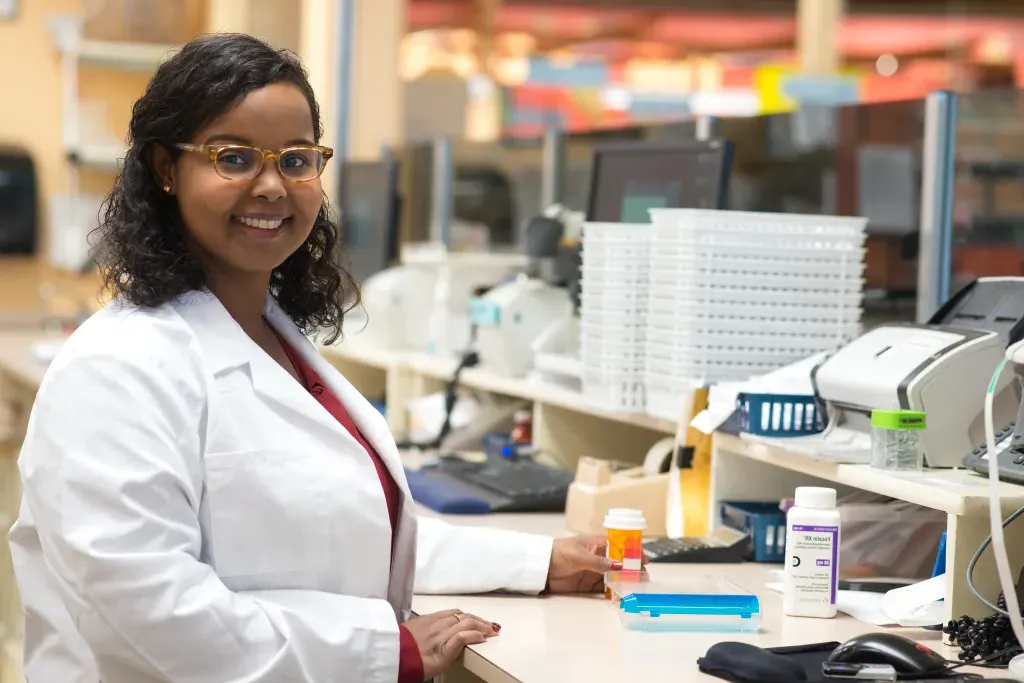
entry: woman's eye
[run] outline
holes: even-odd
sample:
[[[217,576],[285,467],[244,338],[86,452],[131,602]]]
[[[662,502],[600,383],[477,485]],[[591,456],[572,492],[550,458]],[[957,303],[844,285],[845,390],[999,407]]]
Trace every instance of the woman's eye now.
[[[307,160],[300,155],[287,155],[282,161],[282,166],[293,168],[301,167],[307,164]]]
[[[246,162],[245,158],[239,154],[224,154],[219,159],[220,163],[226,163],[224,164],[234,165],[245,164]]]

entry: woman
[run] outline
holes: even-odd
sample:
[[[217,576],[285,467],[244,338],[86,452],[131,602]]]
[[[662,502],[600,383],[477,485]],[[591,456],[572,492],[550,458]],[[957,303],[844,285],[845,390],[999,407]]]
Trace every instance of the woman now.
[[[557,591],[594,590],[611,564],[595,539],[558,539],[449,526],[434,520],[417,520],[394,443],[380,415],[316,353],[303,331],[338,338],[346,312],[358,303],[357,285],[336,262],[337,231],[330,221],[319,178],[332,151],[319,145],[322,122],[303,68],[292,58],[247,35],[217,35],[198,38],[161,66],[132,111],[128,157],[108,201],[98,247],[106,283],[117,298],[78,329],[54,360],[39,391],[20,459],[25,498],[11,541],[26,617],[26,672],[29,682],[313,683],[422,681],[440,673],[464,647],[498,634],[499,625],[454,610],[407,619],[414,586],[420,592]]]

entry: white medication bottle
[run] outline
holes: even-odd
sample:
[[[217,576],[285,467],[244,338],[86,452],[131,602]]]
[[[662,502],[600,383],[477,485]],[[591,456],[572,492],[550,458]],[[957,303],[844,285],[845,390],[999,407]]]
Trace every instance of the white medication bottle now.
[[[836,603],[840,537],[840,514],[836,507],[837,492],[832,488],[814,487],[798,487],[795,493],[794,506],[788,511],[784,575],[783,608],[785,614],[791,616],[833,618],[837,611]]]

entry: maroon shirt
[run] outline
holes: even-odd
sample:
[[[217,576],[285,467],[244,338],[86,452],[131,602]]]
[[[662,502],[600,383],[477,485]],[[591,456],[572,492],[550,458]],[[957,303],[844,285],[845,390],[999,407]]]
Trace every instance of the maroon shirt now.
[[[361,433],[339,399],[323,382],[320,376],[278,335],[285,352],[307,389],[319,402],[357,441],[364,449],[374,465],[382,486],[386,502],[392,530],[392,554],[398,526],[398,517],[401,505],[401,490],[379,455]],[[424,668],[418,645],[412,635],[404,625],[400,625],[400,655],[398,683],[424,683]]]

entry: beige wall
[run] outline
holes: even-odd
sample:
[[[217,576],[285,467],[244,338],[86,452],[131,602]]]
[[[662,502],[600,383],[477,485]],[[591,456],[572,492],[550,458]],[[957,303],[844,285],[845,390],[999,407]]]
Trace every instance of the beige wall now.
[[[63,150],[61,115],[62,86],[60,56],[47,22],[49,16],[59,13],[77,13],[82,11],[82,0],[29,0],[20,2],[17,17],[14,21],[0,22],[0,91],[0,144],[13,144],[27,148],[35,160],[40,181],[42,249],[45,249],[50,197],[68,190],[68,167]],[[107,129],[118,139],[125,138],[132,103],[142,92],[148,79],[145,74],[127,73],[106,69],[83,67],[79,71],[81,99],[103,101],[107,111]],[[109,190],[113,177],[109,172],[88,171],[81,174],[82,190],[103,195]]]
[[[60,60],[45,18],[51,12],[71,12],[80,9],[80,0],[35,0],[20,3],[16,20],[0,23],[0,94],[0,143],[24,146],[31,152],[37,165],[43,198],[66,189],[66,166],[62,150],[61,131],[61,91]]]
[[[34,157],[40,178],[42,246],[45,250],[50,198],[67,190],[69,169],[61,145],[61,60],[46,19],[54,13],[81,13],[84,0],[21,0],[16,20],[0,24],[0,144],[24,145]],[[381,145],[399,145],[404,138],[403,89],[398,76],[398,46],[403,33],[406,0],[359,0],[352,57],[355,72],[351,81],[350,154],[357,158],[378,158]],[[337,0],[165,0],[186,3],[194,17],[197,3],[203,5],[207,27],[219,16],[231,17],[237,9],[247,30],[277,45],[295,50],[304,58],[323,108],[328,132],[333,130],[334,37],[332,16]],[[107,110],[106,129],[116,140],[125,138],[132,103],[143,91],[149,75],[85,66],[79,68],[80,99],[101,101]],[[105,195],[114,179],[111,173],[85,170],[81,174],[82,191]]]

